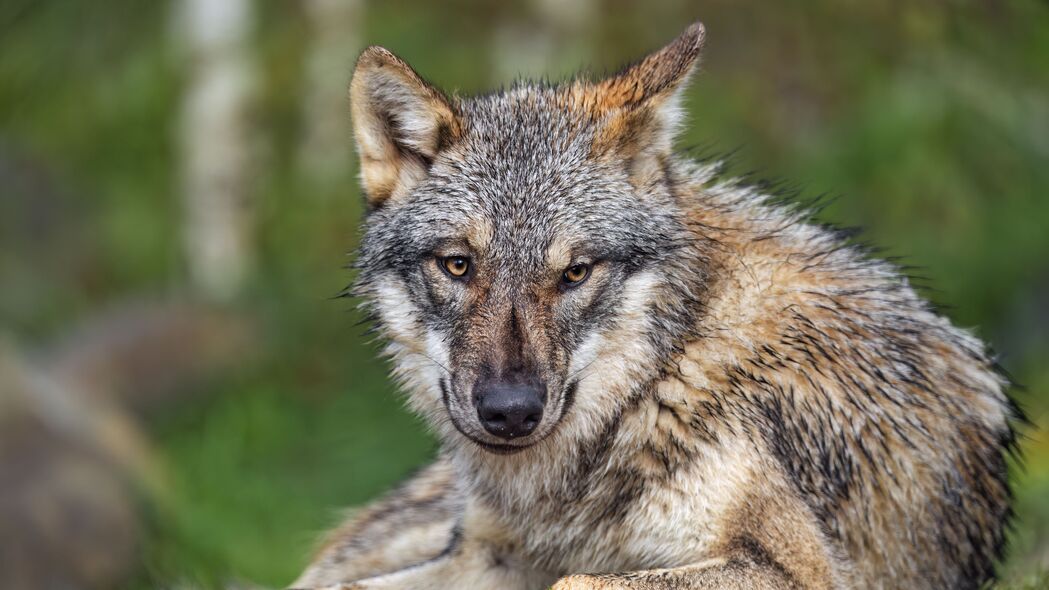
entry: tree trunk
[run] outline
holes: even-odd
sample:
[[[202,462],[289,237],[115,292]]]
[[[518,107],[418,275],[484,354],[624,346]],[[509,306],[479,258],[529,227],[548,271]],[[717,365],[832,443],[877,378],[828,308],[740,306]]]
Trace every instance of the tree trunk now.
[[[350,162],[351,134],[347,96],[347,91],[354,61],[361,48],[361,33],[364,8],[362,0],[307,0],[304,4],[309,24],[311,41],[306,53],[304,95],[302,101],[302,133],[297,153],[297,166],[302,177],[328,187],[348,176]]]
[[[504,18],[494,31],[494,72],[498,83],[502,84],[519,76],[530,77],[540,76],[545,77],[565,72],[574,72],[579,64],[589,61],[591,45],[589,37],[598,22],[599,0],[530,0],[527,4],[529,18]]]
[[[246,41],[252,24],[252,5],[250,0],[181,0],[182,18],[178,36],[188,55],[189,72],[182,110],[181,135],[182,190],[185,216],[184,243],[190,278],[195,289],[208,299],[225,300],[237,295],[251,267],[251,232],[252,228],[249,175],[249,112],[253,83],[253,74]]]

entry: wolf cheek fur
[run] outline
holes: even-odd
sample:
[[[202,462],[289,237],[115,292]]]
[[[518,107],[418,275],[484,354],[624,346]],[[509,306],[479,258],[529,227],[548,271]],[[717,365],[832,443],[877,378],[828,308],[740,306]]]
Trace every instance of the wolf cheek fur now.
[[[698,59],[704,29],[695,24],[671,44],[611,78],[595,82],[579,79],[555,86],[521,83],[502,93],[450,100],[386,49],[371,47],[359,58],[350,93],[367,207],[357,287],[383,334],[411,407],[427,419],[443,443],[439,459],[390,494],[360,512],[335,532],[295,586],[306,588],[749,588],[975,588],[992,578],[1010,508],[1005,461],[1016,415],[982,343],[935,313],[890,264],[871,259],[833,232],[738,182],[719,179],[717,166],[692,163],[672,153],[681,92]]]

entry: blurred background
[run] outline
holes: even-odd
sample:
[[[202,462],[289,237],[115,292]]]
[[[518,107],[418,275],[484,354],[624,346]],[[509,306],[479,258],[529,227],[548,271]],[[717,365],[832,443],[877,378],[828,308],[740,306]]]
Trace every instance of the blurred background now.
[[[690,124],[679,144],[699,155],[729,154],[733,171],[771,180],[806,201],[822,197],[818,219],[864,227],[864,237],[910,268],[925,292],[957,322],[993,342],[1033,423],[1023,435],[1024,460],[1013,465],[1017,515],[1004,571],[1010,587],[1042,587],[1049,562],[1049,70],[1049,3],[1037,0],[814,0],[802,3],[662,0],[394,1],[336,0],[49,0],[0,0],[0,586],[7,588],[165,588],[287,585],[303,567],[320,533],[337,522],[341,509],[367,501],[434,455],[435,443],[403,408],[351,299],[333,297],[353,279],[344,266],[357,241],[361,209],[345,94],[356,53],[367,44],[383,43],[447,90],[467,94],[507,84],[519,75],[561,78],[580,68],[610,71],[673,38],[693,19],[704,20],[708,33],[703,69],[688,93]]]

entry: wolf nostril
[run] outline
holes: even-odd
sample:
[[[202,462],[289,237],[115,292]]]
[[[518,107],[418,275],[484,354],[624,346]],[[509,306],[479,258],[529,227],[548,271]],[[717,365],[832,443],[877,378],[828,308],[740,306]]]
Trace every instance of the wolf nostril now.
[[[489,383],[478,386],[478,395],[477,410],[480,421],[485,430],[494,435],[507,440],[531,434],[537,427],[541,420],[543,411],[542,390],[541,386],[530,384]]]

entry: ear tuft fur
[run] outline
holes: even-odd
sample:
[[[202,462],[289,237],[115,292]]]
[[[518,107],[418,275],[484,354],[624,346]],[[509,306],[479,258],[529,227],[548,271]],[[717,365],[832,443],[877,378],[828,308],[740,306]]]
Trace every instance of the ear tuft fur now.
[[[705,37],[705,30],[702,24],[697,22],[689,26],[685,31],[669,44],[614,76],[599,83],[596,91],[602,94],[605,108],[632,108],[669,98],[690,75],[698,61]]]
[[[393,199],[400,198],[425,177],[434,158],[460,136],[460,121],[454,104],[438,90],[424,80],[405,62],[383,47],[372,46],[363,51],[357,62],[350,88],[351,113],[361,166],[361,177],[369,207],[376,208]]]
[[[624,157],[630,164],[632,177],[641,184],[658,169],[660,160],[671,151],[673,140],[682,117],[680,102],[685,83],[698,63],[705,36],[703,24],[697,22],[690,26],[672,42],[616,75],[592,85],[588,90],[588,102],[605,123],[595,143],[594,152],[597,157]]]

